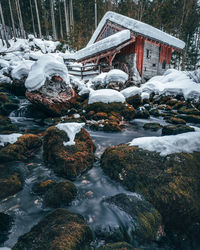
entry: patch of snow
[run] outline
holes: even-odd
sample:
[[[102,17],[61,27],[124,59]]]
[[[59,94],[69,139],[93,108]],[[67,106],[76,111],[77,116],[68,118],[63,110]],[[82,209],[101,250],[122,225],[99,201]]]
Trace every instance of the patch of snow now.
[[[11,250],[11,248],[5,247],[0,247],[0,250]]]
[[[105,86],[106,85],[105,80],[105,76],[106,78],[107,73],[102,73],[98,75],[92,79],[92,83],[96,86],[96,85],[100,85]]]
[[[164,156],[175,153],[180,153],[182,152],[187,153],[191,153],[195,151],[200,151],[200,133],[199,131],[197,132],[192,132],[175,135],[166,136],[158,137],[144,137],[133,139],[129,144],[129,146],[138,146],[143,149],[145,150],[158,152],[162,156]]]
[[[19,80],[26,76],[28,76],[29,73],[33,64],[34,64],[34,61],[26,60],[27,61],[22,61],[15,67],[13,69],[11,73],[11,75],[13,79],[17,79]]]
[[[120,82],[125,83],[128,79],[128,74],[122,71],[123,70],[116,69],[114,69],[110,71],[106,74],[105,78],[105,82],[107,83],[114,82]]]
[[[147,24],[117,13],[109,11],[104,16],[100,22],[98,26],[88,44],[87,47],[89,47],[94,43],[98,36],[101,31],[108,20],[117,24],[124,28],[129,29],[138,34],[139,35],[143,35],[147,37],[151,38],[154,40],[162,41],[164,43],[180,49],[182,49],[185,47],[185,43],[177,38],[166,33],[152,26]]]
[[[139,96],[141,93],[141,89],[135,86],[131,87],[129,87],[121,91],[121,94],[126,98],[128,98],[134,96],[138,94]]]
[[[81,60],[95,54],[97,54],[104,51],[115,47],[127,41],[131,38],[129,30],[124,30],[117,33],[99,41],[93,44],[92,42],[91,44],[86,47],[80,50],[75,53],[75,59],[77,60]]]
[[[63,142],[63,145],[66,146],[70,146],[75,145],[75,141],[74,140],[77,133],[79,133],[85,124],[86,123],[77,123],[74,122],[70,123],[60,123],[56,125],[56,129],[57,128],[60,130],[66,131],[64,132],[67,133],[69,140],[68,142]]]
[[[195,99],[199,100],[200,98],[200,83],[197,83],[190,79],[189,74],[188,72],[179,71],[174,69],[170,69],[165,72],[163,76],[156,76],[152,78],[141,87],[142,92],[152,93],[153,91],[155,94],[164,95],[183,95],[185,99]]]
[[[142,100],[149,99],[150,98],[150,94],[145,92],[144,91],[141,95]]]
[[[4,68],[4,67],[8,68],[9,66],[9,62],[5,60],[0,58],[0,68]]]
[[[25,83],[25,87],[30,91],[33,91],[38,89],[43,86],[46,80],[47,79],[52,77],[53,76],[60,76],[66,83],[70,83],[68,72],[68,71],[64,63],[63,61],[62,63],[62,58],[59,59],[54,57],[53,55],[48,54],[40,57],[38,61],[37,61],[33,64]]]
[[[4,146],[8,143],[10,144],[14,144],[22,134],[14,133],[13,134],[5,135],[0,135],[0,146]]]
[[[115,90],[109,89],[99,89],[101,90],[91,91],[89,97],[88,104],[90,104],[98,102],[106,103],[119,102],[124,103],[125,101],[125,97],[119,92]]]

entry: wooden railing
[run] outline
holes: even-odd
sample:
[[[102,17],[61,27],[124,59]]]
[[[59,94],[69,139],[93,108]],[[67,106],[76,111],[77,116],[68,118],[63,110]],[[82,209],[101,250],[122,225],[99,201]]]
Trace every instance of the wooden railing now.
[[[67,65],[68,70],[69,74],[70,74],[79,78],[82,80],[86,78],[94,77],[100,74],[101,72],[101,66],[99,65],[94,64],[82,66],[69,64],[70,65]]]

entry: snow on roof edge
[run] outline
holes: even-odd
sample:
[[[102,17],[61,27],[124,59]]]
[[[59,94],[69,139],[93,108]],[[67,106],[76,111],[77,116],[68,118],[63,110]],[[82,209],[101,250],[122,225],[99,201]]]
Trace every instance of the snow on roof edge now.
[[[122,31],[121,31],[110,36],[88,46],[80,50],[75,53],[75,59],[79,61],[80,60],[82,60],[92,55],[94,55],[104,51],[115,47],[129,40],[130,40],[131,36],[130,30],[126,29]]]
[[[176,48],[180,49],[184,49],[185,45],[185,42],[173,36],[154,27],[148,24],[141,22],[129,17],[110,11],[108,11],[103,17],[94,33],[93,34],[87,46],[87,47],[94,43],[102,29],[108,20],[133,31],[144,36],[146,36],[153,39],[154,40],[162,41],[164,43]]]

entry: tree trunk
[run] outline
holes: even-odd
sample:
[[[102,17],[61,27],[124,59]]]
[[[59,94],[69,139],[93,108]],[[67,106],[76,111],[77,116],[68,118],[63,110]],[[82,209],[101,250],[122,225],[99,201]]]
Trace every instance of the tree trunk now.
[[[2,24],[3,33],[7,47],[8,49],[10,46],[10,45],[8,41],[7,33],[5,24],[4,17],[2,9],[1,2],[0,3],[0,13]]]
[[[0,29],[0,39],[2,40],[2,44],[4,47],[5,43],[3,39],[2,29]],[[1,21],[1,17],[0,20],[0,28],[2,26]]]
[[[12,9],[11,2],[12,1],[8,0],[9,4],[10,13],[11,17],[12,26],[13,32],[14,41],[16,42],[16,32],[14,20]]]
[[[54,0],[50,0],[51,8],[51,16],[52,24],[53,36],[54,40],[57,40],[57,36],[55,24],[54,8]]]
[[[17,13],[19,22],[21,37],[24,38],[25,38],[25,33],[23,23],[22,17],[21,10],[19,2],[19,0],[15,0],[16,4]]]
[[[37,0],[35,0],[35,5],[37,18],[38,26],[39,34],[39,38],[42,38],[41,28],[39,14],[38,9]]]
[[[64,7],[65,15],[65,19],[66,31],[68,37],[69,35],[70,28],[69,25],[69,11],[67,3],[66,5],[66,0],[64,0]]]
[[[63,28],[62,23],[61,10],[61,5],[60,7],[61,2],[59,0],[59,14],[60,28],[60,34],[62,41],[63,39]]]
[[[73,30],[74,28],[74,22],[73,9],[73,0],[70,0],[70,24],[72,27]]]
[[[97,0],[95,0],[95,30],[97,27]]]

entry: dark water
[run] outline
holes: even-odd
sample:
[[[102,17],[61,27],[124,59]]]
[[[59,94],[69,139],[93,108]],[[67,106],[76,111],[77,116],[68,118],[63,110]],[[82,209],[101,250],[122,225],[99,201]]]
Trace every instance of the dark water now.
[[[109,226],[113,226],[115,228],[122,227],[128,232],[133,223],[127,215],[122,213],[117,213],[109,207],[105,205],[102,201],[105,197],[112,196],[119,193],[130,193],[117,183],[109,179],[109,177],[105,176],[100,166],[99,160],[96,160],[92,169],[78,178],[75,182],[78,189],[78,197],[72,202],[71,206],[67,208],[74,212],[82,214],[92,229],[99,227],[109,228]],[[29,231],[33,225],[36,224],[51,210],[42,206],[42,199],[38,196],[32,193],[32,187],[35,182],[49,178],[57,180],[58,181],[63,179],[54,175],[55,174],[45,166],[42,157],[42,148],[37,154],[26,163],[18,162],[12,162],[10,164],[21,169],[25,177],[25,181],[23,190],[14,196],[1,202],[0,207],[0,211],[5,211],[14,217],[14,224],[8,239],[3,245],[7,247],[11,247],[16,243],[19,236]],[[127,124],[124,130],[120,133],[114,133],[96,132],[88,130],[96,145],[96,155],[98,159],[106,148],[113,145],[117,145],[121,143],[126,143],[137,137],[148,136],[161,136],[161,131],[156,132],[146,131],[142,128],[145,122],[158,122],[162,124],[165,123],[162,118],[151,118],[147,120],[134,120],[131,124]],[[19,110],[11,113],[10,118],[20,129],[23,133],[29,131],[37,132],[43,131],[47,128],[42,125],[41,119],[31,118],[31,114],[27,116],[27,109],[30,105],[28,101],[22,98]],[[102,239],[97,239],[94,245],[100,245],[103,243]],[[131,195],[137,195],[139,194],[133,193]]]

